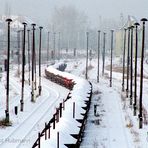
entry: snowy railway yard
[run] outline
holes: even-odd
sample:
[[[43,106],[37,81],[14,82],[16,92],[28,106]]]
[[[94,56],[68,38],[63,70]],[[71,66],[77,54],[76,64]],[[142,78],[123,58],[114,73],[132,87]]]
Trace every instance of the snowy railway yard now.
[[[0,148],[148,148],[148,21],[147,10],[148,0],[135,1],[129,0],[112,0],[108,1],[94,0],[48,0],[44,1],[38,0],[1,0],[0,11],[0,110]]]
[[[100,82],[97,84],[96,75],[97,71],[96,64],[96,59],[94,59],[89,63],[88,80],[93,84],[93,92],[90,107],[85,124],[85,128],[82,135],[82,139],[80,139],[80,148],[114,148],[118,147],[125,148],[148,148],[147,134],[148,128],[147,122],[145,122],[142,129],[138,129],[138,116],[133,116],[133,108],[129,104],[129,98],[126,98],[125,92],[122,92],[121,84],[122,72],[117,72],[116,68],[121,67],[120,59],[115,60],[114,62],[112,87],[109,87],[109,72],[107,68],[105,70],[105,74],[103,77],[100,71]],[[10,85],[10,120],[12,125],[7,127],[1,127],[0,137],[1,135],[0,143],[0,147],[4,148],[11,147],[25,148],[32,147],[35,142],[38,138],[38,133],[41,133],[45,126],[45,122],[48,123],[52,118],[60,102],[68,96],[70,90],[51,81],[45,77],[44,69],[47,67],[43,66],[42,81],[42,94],[35,99],[37,100],[33,103],[30,101],[31,97],[30,93],[31,89],[26,79],[25,88],[24,92],[25,96],[24,105],[24,112],[20,112],[20,91],[21,93],[20,79],[16,75],[16,69],[11,70]],[[55,130],[52,122],[49,135],[49,130],[41,136],[40,143],[41,148],[47,147],[56,148],[58,143],[57,136],[57,132],[59,135],[59,148],[68,147],[63,144],[77,143],[77,139],[70,135],[77,135],[80,129],[81,124],[76,119],[83,119],[84,110],[80,107],[84,107],[84,102],[87,92],[90,88],[88,83],[84,78],[84,60],[67,60],[66,63],[67,64],[66,73],[55,70],[51,68],[52,72],[78,81],[79,86],[75,87],[70,94],[72,98],[65,102],[65,110],[63,110],[62,116],[55,124]],[[0,86],[2,91],[1,100],[0,105],[1,103],[0,113],[1,119],[4,118],[5,99],[5,90],[4,86],[5,82],[5,75],[4,72]],[[144,70],[144,96],[143,105],[146,110],[148,101],[144,98],[147,98],[147,70],[148,66],[145,63]],[[73,118],[73,103],[79,102],[75,104],[76,108],[75,118]],[[18,113],[16,116],[14,109],[16,105],[18,108]],[[94,105],[96,105],[96,113],[94,113]],[[106,65],[110,65],[108,60]],[[27,79],[27,71],[26,73],[26,77]],[[46,140],[44,139],[46,134]],[[35,147],[38,147],[38,143]],[[138,87],[139,89],[139,82]]]

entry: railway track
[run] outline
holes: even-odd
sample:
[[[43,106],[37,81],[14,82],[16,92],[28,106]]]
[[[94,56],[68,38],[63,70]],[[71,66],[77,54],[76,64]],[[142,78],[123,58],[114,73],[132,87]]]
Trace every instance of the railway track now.
[[[16,127],[10,134],[5,137],[2,138],[5,140],[0,143],[0,147],[7,148],[5,147],[10,147],[10,145],[14,147],[20,147],[22,145],[22,141],[26,138],[38,123],[49,111],[51,112],[55,108],[56,104],[60,98],[60,94],[54,89],[52,87],[52,89],[47,86],[49,86],[49,82],[48,85],[46,80],[43,80],[45,85],[46,86],[42,86],[46,89],[43,89],[47,91],[42,93],[47,95],[45,97],[45,95],[40,98],[40,99],[44,98],[44,101],[37,106],[39,107],[36,107],[22,122],[21,120],[22,124],[17,125]],[[49,88],[51,93],[51,90],[53,93],[54,94],[53,96],[49,95]],[[25,131],[26,132],[21,132],[28,127],[30,128]],[[57,98],[53,100],[53,99],[51,101],[51,97],[52,98]],[[34,121],[34,124],[32,124],[32,121]],[[12,141],[13,139],[12,143],[10,143],[12,138]],[[17,142],[15,143],[15,138]],[[19,140],[17,140],[18,138],[19,137]],[[20,135],[22,136],[18,136],[19,135]],[[44,111],[43,109],[44,107]],[[50,111],[49,109],[50,107]]]
[[[44,123],[40,124],[44,126],[44,124],[47,120],[47,116],[48,116],[48,120],[53,117],[52,116],[56,106],[59,103],[60,99],[63,100],[63,95],[67,95],[69,91],[68,90],[64,88],[65,90],[66,91],[62,91],[61,90],[62,94],[61,96],[59,92],[57,92],[57,89],[54,89],[59,85],[55,86],[54,85],[56,84],[50,84],[49,80],[43,78],[43,90],[45,90],[41,93],[44,93],[38,99],[36,103],[37,103],[33,110],[31,108],[31,112],[24,118],[23,114],[26,114],[24,110],[21,117],[19,114],[19,118],[22,118],[23,116],[23,119],[19,119],[19,123],[20,122],[14,129],[14,127],[7,133],[9,134],[3,134],[8,136],[3,136],[2,140],[0,142],[0,147],[5,148],[10,147],[10,144],[12,148],[13,147],[27,147],[32,145],[34,141],[37,137],[33,137],[33,141],[29,140],[29,143],[26,143],[26,139],[30,136],[32,131],[37,127],[39,123],[43,122]],[[27,106],[32,103],[30,103],[30,99],[27,98],[29,97],[25,97],[25,106]],[[37,132],[36,130],[36,134],[33,135],[37,135],[38,130]],[[29,90],[25,90],[26,93]],[[36,104],[31,104],[33,105],[32,107]],[[26,146],[26,144],[30,144],[28,145]],[[58,89],[59,90],[62,88]],[[30,88],[29,91],[30,93]],[[52,99],[53,98],[55,99]]]
[[[13,110],[14,108],[14,106],[20,106],[20,96],[21,96],[20,91],[21,90],[20,86],[21,88],[20,84],[16,83],[18,81],[13,80],[15,79],[10,78],[10,84],[15,92],[19,93],[17,94],[20,94],[14,97],[10,97],[10,103],[9,101],[10,110]],[[24,102],[26,102],[26,101],[29,97],[30,96],[28,92],[30,92],[30,89],[26,87],[24,89],[25,98],[24,96]],[[2,105],[1,103],[0,110],[0,117],[4,116],[3,115],[3,113],[5,109],[5,103],[3,103]],[[11,99],[12,98],[14,99]]]
[[[33,125],[32,126],[23,137],[22,140],[22,141],[26,141],[24,140],[27,139],[27,136],[28,138],[31,132],[40,121],[41,123],[41,121],[45,116],[47,113],[49,115],[49,119],[52,118],[53,113],[52,110],[52,108],[53,110],[57,101],[58,103],[59,98],[59,94],[58,93],[57,99],[55,99],[49,106],[47,102],[46,104],[46,100],[45,103],[42,105],[45,105],[43,106],[47,108],[46,109],[42,115],[37,119],[35,124]],[[22,148],[24,144],[25,145],[26,144],[21,142],[15,147],[18,148]],[[31,140],[29,144],[30,146],[34,144],[33,143],[34,141],[31,142]],[[28,124],[29,125],[30,125],[28,121],[27,120]],[[37,112],[40,113],[40,111]],[[37,116],[38,116],[38,115],[36,112]],[[42,112],[42,107],[41,110]],[[50,112],[49,110],[50,107]],[[55,92],[56,94],[56,91]],[[34,118],[34,115],[33,116]]]

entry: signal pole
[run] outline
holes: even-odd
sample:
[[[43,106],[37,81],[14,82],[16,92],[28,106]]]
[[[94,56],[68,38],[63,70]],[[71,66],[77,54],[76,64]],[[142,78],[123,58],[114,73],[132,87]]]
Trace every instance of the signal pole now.
[[[31,102],[35,102],[35,94],[34,93],[35,89],[34,76],[35,62],[35,28],[36,24],[32,24],[33,30],[32,43],[32,87],[31,98]]]
[[[143,117],[142,110],[143,112],[142,104],[142,100],[143,86],[143,64],[144,52],[145,38],[145,22],[148,20],[145,18],[143,18],[141,19],[143,27],[142,25],[143,29],[142,27],[142,43],[141,58],[141,68],[140,83],[140,91],[139,106],[139,128],[142,128],[143,124]]]
[[[55,52],[56,48],[55,50],[56,42],[56,32],[54,32],[53,35],[53,59],[55,63],[56,55],[55,57],[56,51]]]
[[[28,64],[29,76],[28,80],[29,82],[29,86],[30,84],[30,35],[29,37],[30,33],[30,30],[28,28],[27,33],[28,31]]]
[[[104,73],[105,63],[105,41],[106,33],[104,31],[103,38],[103,49],[102,58],[103,62],[102,69],[102,74],[104,77]]]
[[[127,29],[125,27],[124,32],[124,43],[123,56],[123,70],[122,83],[122,91],[124,91],[124,86],[125,72],[125,56],[126,42],[126,31]]]
[[[40,29],[40,33],[39,44],[39,87],[38,85],[39,91],[39,95],[41,95],[42,86],[41,85],[41,48],[42,44],[41,43],[42,31],[43,27],[40,26],[39,29]]]
[[[88,41],[89,37],[89,32],[86,32],[87,41],[87,45],[86,58],[86,69],[85,78],[88,79],[88,43],[89,45]]]
[[[130,49],[131,53],[130,51],[131,55],[130,61],[131,59],[130,64],[130,105],[132,105],[133,99],[133,30],[134,26],[131,26],[131,51]]]
[[[113,34],[114,30],[111,30],[111,57],[110,70],[110,87],[112,87],[112,59],[113,45]]]
[[[17,32],[17,36],[18,48],[18,52],[17,50],[18,54],[18,59],[17,57],[18,63],[18,75],[20,78],[20,32],[22,31],[18,30]]]
[[[128,45],[127,58],[127,85],[126,92],[126,96],[128,99],[129,87],[129,66],[130,62],[129,64],[130,57],[129,57],[130,43],[130,27],[128,27]]]
[[[48,32],[47,41],[47,65],[48,67],[49,55],[49,38],[50,32]]]
[[[37,56],[36,49],[34,53],[35,54],[34,57],[35,55],[34,60],[34,71],[35,75],[34,78],[35,76],[34,81],[35,91],[37,88],[37,78],[36,74],[37,76],[36,71],[36,64],[37,60],[36,62]],[[35,38],[35,36],[33,37]],[[34,45],[35,46],[35,42]],[[35,31],[34,30],[34,32],[35,32]],[[34,39],[34,40],[35,40],[36,39]],[[36,47],[34,47],[34,48],[35,48]]]
[[[99,29],[98,34],[98,67],[97,78],[97,82],[99,82],[99,68],[100,62],[99,64],[100,58],[100,33],[101,31]]]
[[[9,122],[9,68],[10,54],[10,23],[13,21],[10,19],[6,19],[6,22],[8,22],[8,42],[7,57],[7,83],[6,98],[6,108],[5,113],[6,117],[5,120],[8,124]]]
[[[60,42],[61,38],[61,33],[59,31],[59,33],[58,46],[58,60],[60,60],[60,54],[61,42],[60,44],[61,40]]]
[[[137,104],[137,58],[138,44],[138,26],[141,24],[138,23],[133,24],[135,25],[136,29],[136,40],[135,53],[135,78],[134,76],[135,80],[134,78],[135,84],[134,97],[134,102],[133,106],[134,110],[134,116],[136,116]]]
[[[24,79],[25,75],[25,41],[26,37],[25,39],[26,33],[26,27],[27,23],[23,22],[22,24],[24,25],[23,38],[23,44],[22,57],[22,89],[21,94],[20,107],[20,111],[23,111],[24,107],[24,83],[25,77]]]

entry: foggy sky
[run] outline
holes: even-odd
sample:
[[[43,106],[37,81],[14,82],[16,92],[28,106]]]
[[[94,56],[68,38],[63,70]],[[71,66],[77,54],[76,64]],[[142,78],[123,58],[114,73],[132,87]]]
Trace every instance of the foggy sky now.
[[[0,0],[0,14],[4,14],[5,12],[5,7],[7,2],[10,6],[11,10],[11,14],[22,15],[28,16],[37,22],[44,26],[48,26],[46,25],[49,24],[50,17],[55,7],[61,7],[65,5],[72,5],[82,11],[84,11],[89,18],[91,22],[91,24],[93,24],[97,25],[98,20],[100,15],[103,18],[115,18],[119,19],[122,12],[124,16],[131,15],[135,16],[139,19],[142,17],[148,17],[148,0]]]

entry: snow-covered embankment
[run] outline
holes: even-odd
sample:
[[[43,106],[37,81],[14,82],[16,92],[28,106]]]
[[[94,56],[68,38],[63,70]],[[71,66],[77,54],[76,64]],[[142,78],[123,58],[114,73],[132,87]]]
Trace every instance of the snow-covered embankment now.
[[[39,133],[39,137],[33,147],[40,145],[41,147],[48,148],[56,148],[60,147],[61,148],[68,147],[72,147],[74,146],[79,147],[79,144],[80,145],[85,127],[87,116],[88,111],[90,106],[90,102],[92,94],[92,87],[91,83],[86,80],[79,77],[77,77],[68,73],[58,71],[52,67],[49,67],[45,70],[46,76],[49,74],[48,79],[51,75],[51,77],[58,77],[60,81],[60,82],[57,81],[60,85],[67,86],[71,89],[70,90],[69,94],[66,99],[63,100],[63,102],[59,103],[59,107],[57,107],[56,111],[53,117],[45,127],[41,133]],[[55,79],[51,78],[49,79],[55,81]],[[71,88],[70,86],[70,82],[72,86]]]

